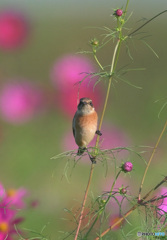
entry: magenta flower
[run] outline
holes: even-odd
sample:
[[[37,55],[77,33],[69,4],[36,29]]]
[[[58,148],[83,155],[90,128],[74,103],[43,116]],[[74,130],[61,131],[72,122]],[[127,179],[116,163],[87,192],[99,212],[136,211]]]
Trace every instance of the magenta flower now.
[[[11,240],[13,239],[13,235],[17,234],[14,226],[20,223],[24,220],[22,217],[19,217],[19,218],[16,216],[18,208],[20,209],[24,207],[23,199],[26,194],[26,190],[25,189],[21,189],[15,190],[13,189],[9,190],[6,192],[2,184],[0,184],[0,240],[5,240],[3,239]]]
[[[86,73],[91,73],[95,72],[95,69],[93,65],[89,59],[85,57],[76,55],[66,55],[55,62],[51,71],[51,79],[54,85],[58,88],[62,90],[68,90],[73,88],[74,84],[75,84],[82,80],[86,77]],[[87,85],[90,80],[92,79],[90,75],[89,77],[88,77],[84,80],[83,85]]]
[[[23,199],[27,194],[27,190],[23,188],[21,188],[17,190],[13,189],[9,189],[6,194],[7,194],[7,199],[10,205],[11,203],[13,207],[14,206],[20,209],[20,208],[24,208],[25,206]]]
[[[73,88],[68,91],[69,90],[59,91],[60,92],[56,95],[55,102],[56,106],[60,109],[60,111],[64,113],[68,116],[73,117],[77,109],[77,105],[78,105],[77,101],[78,95],[78,90],[77,88]],[[86,97],[88,97],[92,99],[94,105],[96,110],[97,110],[101,107],[101,103],[102,93],[98,88],[93,91],[93,89],[91,89],[84,87],[83,88],[81,87],[79,94],[79,98]]]
[[[92,78],[92,75],[85,77],[89,74],[95,72],[95,68],[88,58],[82,56],[70,55],[66,55],[58,60],[54,65],[51,71],[51,78],[53,83],[58,90],[56,96],[55,103],[60,110],[69,116],[73,116],[77,108],[77,98],[88,97],[92,99],[97,110],[103,101],[101,88],[97,85],[94,90],[93,87],[97,78]],[[78,83],[84,79],[81,85],[76,83]]]
[[[165,215],[163,214],[167,213],[167,187],[161,187],[159,193],[158,191],[158,195],[160,195],[164,197],[162,200],[161,199],[159,205],[158,203],[159,207],[158,205],[159,211],[159,212],[161,215]]]
[[[126,174],[126,172],[131,172],[133,168],[133,164],[132,163],[127,161],[127,162],[124,163],[121,168],[122,168],[122,172],[123,170]]]
[[[23,45],[25,42],[27,38],[29,30],[29,25],[25,17],[23,14],[17,11],[11,10],[4,10],[0,12],[0,46],[2,49],[9,50],[17,48]]]
[[[7,121],[13,123],[20,123],[25,122],[29,120],[41,109],[42,103],[42,92],[35,86],[29,82],[23,81],[25,82],[14,82],[6,84],[2,90],[0,94],[0,108],[1,116]]]
[[[13,240],[13,236],[16,235],[17,235],[16,228],[15,230],[15,225],[17,225],[23,221],[25,219],[21,218],[10,219],[7,221],[0,217],[0,240]]]

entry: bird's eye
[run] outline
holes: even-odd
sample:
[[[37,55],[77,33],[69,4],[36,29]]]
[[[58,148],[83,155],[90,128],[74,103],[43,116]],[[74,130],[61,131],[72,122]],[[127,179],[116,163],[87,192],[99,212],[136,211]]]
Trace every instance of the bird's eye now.
[[[93,107],[93,103],[91,102],[89,103],[91,107]]]

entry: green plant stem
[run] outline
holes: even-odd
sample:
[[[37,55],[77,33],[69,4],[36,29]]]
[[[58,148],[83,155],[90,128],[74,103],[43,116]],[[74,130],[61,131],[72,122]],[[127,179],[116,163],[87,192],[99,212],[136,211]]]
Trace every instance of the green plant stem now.
[[[142,25],[138,28],[129,34],[128,37],[132,36],[133,35],[142,28],[153,20],[158,17],[162,14],[166,13],[167,11],[167,10],[165,10],[161,12],[153,17],[147,21]]]
[[[104,116],[106,109],[109,96],[109,92],[110,92],[112,76],[114,65],[116,55],[117,51],[120,42],[119,38],[115,47],[113,56],[111,66],[110,72],[110,76],[107,91],[105,101],[102,114],[101,117],[99,125],[99,130],[101,130],[101,128]],[[84,210],[87,198],[88,193],[92,178],[94,167],[95,166],[93,162],[91,165],[91,169],[89,178],[87,186],[84,197],[80,214],[80,216],[77,229],[76,232],[74,240],[77,240],[78,236],[82,221],[83,217]],[[95,147],[96,150],[98,148],[99,140],[99,136],[97,136]]]
[[[161,185],[167,181],[167,175],[166,177],[152,189],[143,197],[142,201],[135,204],[130,210],[126,212],[124,216],[123,216],[119,219],[112,225],[108,228],[101,234],[100,235],[99,237],[95,238],[95,240],[99,240],[111,230],[119,224],[122,223],[123,220],[127,217],[137,208],[143,205],[143,201],[148,197],[151,196],[149,195],[161,186]]]
[[[83,217],[84,210],[88,194],[88,193],[90,186],[93,174],[94,166],[95,166],[92,162],[91,167],[91,168],[88,182],[85,193],[83,201],[81,210],[78,224],[74,240],[77,240],[78,236],[82,221]]]
[[[120,44],[120,40],[119,38],[115,47],[113,56],[111,66],[110,72],[110,76],[109,80],[108,85],[106,96],[103,109],[99,125],[99,130],[101,130],[103,120],[107,105],[110,91],[112,79],[112,77],[114,66],[115,59],[119,44]],[[98,148],[99,140],[99,136],[98,134],[96,141],[95,147],[96,149]]]
[[[118,52],[117,54],[118,48],[120,53],[120,49],[119,46],[122,40],[122,37],[117,40],[117,42],[114,51],[111,65],[110,74],[107,91],[106,96],[102,113],[99,125],[99,130],[101,130],[102,125],[104,116],[106,109],[108,101],[110,90],[111,88],[112,76],[115,69],[118,61],[118,57],[119,53]],[[84,197],[80,214],[79,222],[77,228],[74,240],[77,240],[83,217],[84,210],[88,194],[88,193],[90,186],[93,174],[94,168],[94,163],[91,164],[91,169],[87,186]],[[99,135],[98,135],[96,140],[95,149],[95,155],[97,154],[99,142]],[[103,68],[99,61],[98,60],[95,54],[94,53],[95,60],[96,60],[98,64],[101,68],[103,71]],[[127,0],[127,4],[126,5],[124,19],[126,14],[129,1],[130,0]],[[122,36],[122,27],[121,25],[119,36]],[[117,61],[115,65],[115,60],[117,56]]]
[[[163,135],[167,126],[167,121],[166,121],[162,131],[157,141],[152,153],[150,158],[149,160],[143,176],[139,190],[138,200],[140,201],[141,199],[141,193],[145,178],[149,167],[154,156],[156,150]]]
[[[119,176],[122,171],[120,170],[116,176],[114,181],[111,187],[111,191],[110,189],[109,195],[105,203],[104,202],[104,206],[101,207],[103,208],[104,210],[106,206],[109,201],[112,194],[113,189],[115,185],[116,181],[117,180]],[[86,240],[88,236],[93,228],[95,224],[99,218],[102,212],[100,211],[92,224],[88,231],[84,237],[85,240]]]
[[[129,3],[130,0],[127,0],[126,7],[125,6],[125,11],[124,20],[127,12],[127,11]]]
[[[87,240],[88,235],[89,235],[93,228],[98,219],[99,219],[100,215],[98,214],[91,226],[84,237],[83,240]]]
[[[104,70],[103,66],[101,65],[95,53],[93,53],[93,55],[97,63],[102,70]]]

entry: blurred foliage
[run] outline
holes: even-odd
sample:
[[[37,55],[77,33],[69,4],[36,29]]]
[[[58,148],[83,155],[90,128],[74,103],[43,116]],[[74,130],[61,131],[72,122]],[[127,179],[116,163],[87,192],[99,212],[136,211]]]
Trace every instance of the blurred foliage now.
[[[70,179],[70,184],[62,176],[64,167],[66,163],[64,159],[56,160],[50,160],[51,157],[63,151],[61,144],[64,135],[71,127],[72,120],[52,106],[39,116],[24,125],[13,125],[1,120],[0,125],[0,148],[1,164],[0,171],[1,181],[7,188],[23,186],[29,190],[31,199],[37,199],[41,202],[37,208],[26,212],[26,220],[22,226],[39,232],[47,223],[46,234],[54,239],[61,235],[58,231],[65,231],[69,223],[60,219],[69,217],[62,211],[65,207],[69,208],[81,202],[86,184],[89,171],[89,165],[80,163],[76,166]],[[84,3],[74,0],[63,5],[63,1],[48,1],[42,4],[38,1],[1,1],[0,8],[11,6],[22,9],[30,19],[32,33],[26,46],[18,51],[9,52],[1,51],[0,56],[0,86],[9,79],[25,78],[35,82],[49,91],[54,91],[50,78],[50,71],[54,62],[65,53],[75,53],[81,50],[89,50],[88,41],[102,33],[97,27],[113,25],[112,10],[118,6],[118,1],[88,1]],[[158,113],[162,106],[161,102],[154,103],[157,99],[165,98],[167,86],[166,75],[166,41],[167,37],[166,26],[166,14],[152,22],[142,30],[151,36],[146,40],[158,54],[160,58],[156,58],[150,50],[142,42],[129,40],[128,46],[133,57],[133,61],[129,58],[125,47],[121,54],[119,68],[128,64],[134,68],[146,68],[145,71],[130,72],[126,74],[126,79],[142,87],[141,91],[121,82],[117,83],[111,94],[107,112],[106,120],[125,130],[132,140],[133,145],[154,145],[167,116],[165,108],[158,120]],[[133,10],[134,13],[128,23],[129,28],[135,28],[143,22],[143,17],[148,19],[166,7],[166,1],[159,1],[156,6],[150,8],[149,1],[133,1],[129,11]],[[165,174],[167,153],[165,139],[160,143],[160,149],[154,159],[145,183],[145,191],[153,185]],[[99,187],[105,176],[105,168],[101,172],[102,164],[97,164],[93,184],[91,190],[96,194],[100,191]],[[134,165],[135,173],[131,173],[131,179],[135,179],[135,186],[138,187],[145,167],[144,163],[137,159]],[[113,46],[109,43],[106,49],[98,56],[107,66],[111,61]],[[108,170],[108,177],[114,173],[112,164]],[[125,230],[130,231],[131,227],[127,225]],[[149,156],[151,149],[146,155]],[[120,1],[120,5],[125,3]],[[135,212],[131,217],[135,217]]]

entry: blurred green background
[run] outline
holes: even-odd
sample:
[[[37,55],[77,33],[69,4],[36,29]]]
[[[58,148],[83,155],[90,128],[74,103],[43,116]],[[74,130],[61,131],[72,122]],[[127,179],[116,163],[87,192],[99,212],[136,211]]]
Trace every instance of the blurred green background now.
[[[24,124],[16,125],[8,123],[1,119],[0,126],[1,133],[0,152],[1,161],[0,174],[0,180],[6,188],[14,188],[25,187],[30,193],[30,198],[39,200],[40,204],[36,209],[25,211],[26,220],[21,226],[39,232],[47,224],[45,234],[54,240],[63,235],[58,231],[65,231],[70,228],[69,222],[61,219],[70,217],[62,210],[66,208],[79,207],[82,200],[88,177],[90,165],[80,163],[74,168],[69,184],[64,176],[62,177],[66,163],[66,159],[50,160],[51,157],[63,151],[61,144],[64,135],[71,127],[72,118],[66,116],[52,106],[39,116]],[[8,7],[24,11],[31,23],[31,35],[28,43],[21,50],[8,52],[0,51],[0,79],[1,87],[6,80],[20,77],[32,80],[50,92],[54,89],[50,79],[50,71],[55,61],[65,54],[70,53],[74,54],[81,50],[89,50],[88,42],[92,38],[97,37],[102,33],[100,29],[96,28],[105,26],[113,28],[115,24],[112,17],[113,9],[125,6],[125,1],[100,0],[84,1],[73,0],[69,1],[43,0],[0,0],[0,9]],[[159,56],[159,60],[141,41],[129,41],[128,45],[133,57],[133,61],[127,56],[126,47],[122,48],[118,68],[129,64],[130,68],[146,68],[146,71],[136,71],[126,74],[126,79],[142,87],[141,91],[119,81],[112,90],[105,120],[124,130],[131,140],[131,145],[136,146],[141,145],[154,146],[167,116],[165,108],[158,119],[158,113],[164,102],[153,103],[158,99],[165,98],[167,94],[166,61],[167,52],[166,47],[167,37],[166,24],[167,14],[163,14],[141,30],[151,37],[146,40]],[[128,13],[134,12],[127,24],[128,28],[134,29],[144,23],[144,18],[148,19],[167,8],[166,0],[154,1],[140,1],[134,0],[130,1]],[[149,170],[145,184],[144,193],[158,182],[166,172],[167,165],[166,160],[167,155],[166,148],[166,137],[165,135]],[[99,186],[105,179],[105,167],[97,163],[91,190],[96,197],[100,192]],[[134,193],[138,188],[146,165],[137,157],[134,161],[134,172],[130,175],[134,183]],[[99,54],[99,58],[104,65],[110,64],[113,51],[113,44],[108,44]],[[107,177],[114,176],[113,165],[110,165]],[[149,148],[146,161],[152,152]],[[108,85],[104,82],[104,88]]]

